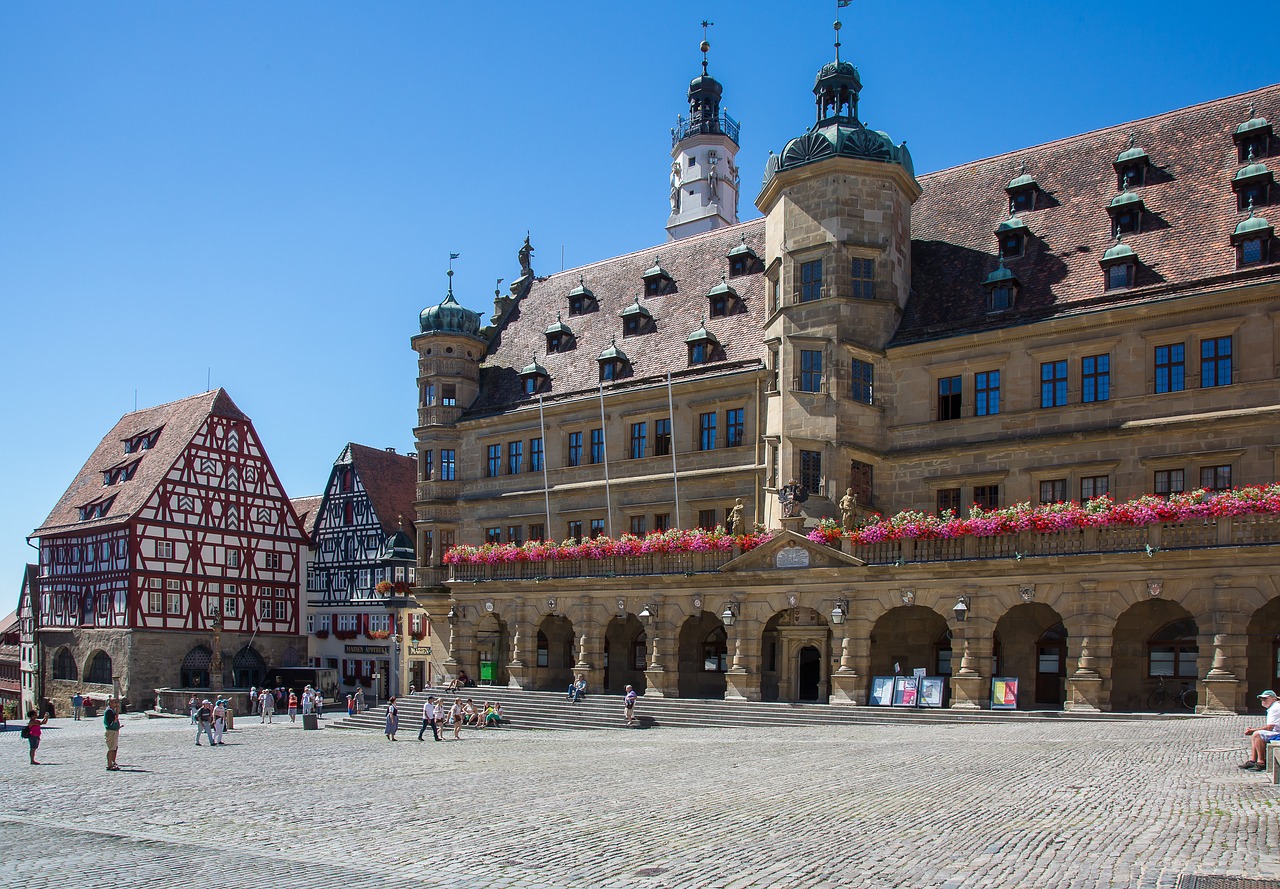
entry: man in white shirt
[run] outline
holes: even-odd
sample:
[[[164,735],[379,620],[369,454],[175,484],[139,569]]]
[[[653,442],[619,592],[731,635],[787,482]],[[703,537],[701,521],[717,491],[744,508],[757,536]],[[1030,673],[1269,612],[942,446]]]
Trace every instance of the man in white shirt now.
[[[1250,759],[1240,765],[1241,770],[1266,771],[1266,747],[1268,742],[1280,737],[1280,698],[1275,691],[1268,689],[1257,696],[1266,710],[1266,724],[1262,726],[1247,728],[1244,734],[1251,737]]]
[[[422,725],[419,733],[418,740],[421,741],[425,740],[423,736],[429,726],[436,741],[440,740],[437,724],[437,717],[436,698],[430,695],[423,706],[422,715]]]

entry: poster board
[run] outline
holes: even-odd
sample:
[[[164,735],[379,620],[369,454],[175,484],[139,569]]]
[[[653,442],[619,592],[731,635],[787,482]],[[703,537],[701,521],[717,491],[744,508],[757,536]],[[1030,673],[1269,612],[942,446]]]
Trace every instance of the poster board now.
[[[942,708],[945,692],[945,677],[939,676],[925,677],[920,681],[918,706],[930,708]]]
[[[916,706],[918,687],[918,679],[914,676],[895,676],[893,692],[893,706],[912,707]]]
[[[891,706],[893,702],[894,676],[875,676],[872,681],[869,697],[869,704],[873,706]]]
[[[991,709],[1017,709],[1018,677],[993,677],[992,682]]]

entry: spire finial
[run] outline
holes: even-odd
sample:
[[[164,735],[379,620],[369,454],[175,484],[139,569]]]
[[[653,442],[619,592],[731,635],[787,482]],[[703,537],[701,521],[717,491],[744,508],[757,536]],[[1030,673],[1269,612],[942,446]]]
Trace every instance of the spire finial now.
[[[708,61],[707,56],[710,46],[707,38],[709,27],[714,26],[715,23],[704,19],[700,22],[704,32],[705,33],[700,45],[700,49],[703,55],[702,65],[704,77],[708,75]]]
[[[1249,218],[1254,218],[1254,199],[1252,195],[1250,195],[1247,208],[1249,213]]]
[[[503,282],[505,278],[497,278],[495,284],[495,297],[498,297],[500,294],[500,286]]]
[[[449,261],[447,274],[448,278],[448,295],[452,295],[452,278],[454,274],[452,263],[454,260],[459,258],[460,254],[451,252],[449,254]]]
[[[845,7],[849,6],[852,0],[836,0],[836,18],[833,24],[833,28],[835,35],[834,45],[835,51],[835,60],[838,64],[840,60],[840,49],[841,45],[840,36],[840,32],[842,28],[842,24],[840,20],[840,10]]]
[[[1254,146],[1251,142],[1248,147],[1247,162],[1251,164],[1255,161],[1254,150]]]

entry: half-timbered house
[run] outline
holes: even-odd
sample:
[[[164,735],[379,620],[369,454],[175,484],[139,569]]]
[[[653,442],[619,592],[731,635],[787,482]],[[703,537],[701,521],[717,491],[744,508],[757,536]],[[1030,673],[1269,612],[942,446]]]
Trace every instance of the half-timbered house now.
[[[38,609],[38,565],[27,564],[24,569],[22,583],[16,610],[19,626],[21,699],[20,704],[22,713],[38,705],[43,693],[39,679],[39,651],[36,641],[36,632]]]
[[[401,692],[401,686],[423,687],[431,678],[430,647],[421,641],[427,636],[426,616],[404,597],[415,580],[414,507],[417,458],[348,442],[334,465],[313,525],[311,561],[306,580],[307,629],[313,666],[339,669],[344,693],[362,687],[379,697]],[[407,672],[407,681],[395,681]]]
[[[262,680],[268,666],[296,666],[305,656],[305,641],[300,632],[300,564],[304,533],[250,419],[220,389],[125,415],[101,441],[45,521],[31,536],[39,539],[39,663],[46,696],[57,699],[78,689],[105,694],[115,685],[133,706],[147,703],[163,687],[247,687]]]

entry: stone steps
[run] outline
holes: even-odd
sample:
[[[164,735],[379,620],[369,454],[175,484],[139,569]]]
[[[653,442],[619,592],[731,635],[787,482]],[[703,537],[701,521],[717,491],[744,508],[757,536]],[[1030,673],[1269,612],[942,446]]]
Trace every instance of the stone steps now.
[[[1009,711],[891,708],[666,698],[640,697],[634,710],[641,728],[718,728],[818,725],[1001,723],[1035,721],[1081,721],[1172,718],[1159,714],[1083,713],[1079,711]],[[492,687],[467,688],[461,699],[471,698],[480,709],[486,701],[502,702],[506,728],[524,730],[593,730],[625,728],[621,695],[590,695],[576,704],[567,701],[563,693]],[[325,722],[328,727],[382,732],[385,722],[385,704],[358,715]],[[418,732],[422,707],[431,692],[425,691],[398,699],[401,732]],[[451,703],[454,695],[442,695]]]

